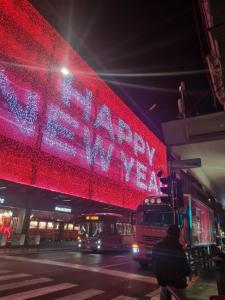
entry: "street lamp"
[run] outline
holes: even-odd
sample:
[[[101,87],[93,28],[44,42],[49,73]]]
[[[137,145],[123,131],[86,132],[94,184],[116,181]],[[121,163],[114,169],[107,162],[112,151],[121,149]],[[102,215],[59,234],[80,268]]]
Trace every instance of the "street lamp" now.
[[[69,71],[66,67],[62,67],[61,69],[61,73],[65,76],[69,75]]]

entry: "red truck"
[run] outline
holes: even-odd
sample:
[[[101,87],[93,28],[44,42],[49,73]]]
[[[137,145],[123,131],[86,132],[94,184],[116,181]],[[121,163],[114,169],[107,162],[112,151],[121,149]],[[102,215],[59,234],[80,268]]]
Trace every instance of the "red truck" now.
[[[174,211],[171,204],[168,201],[168,197],[158,196],[151,196],[144,199],[143,203],[138,206],[136,212],[136,242],[132,244],[133,259],[139,263],[141,267],[147,267],[151,260],[153,246],[163,237],[166,235],[167,228],[172,224],[174,224]],[[215,241],[214,214],[212,209],[190,195],[184,195],[184,205],[177,213],[177,217],[181,230],[181,236],[180,241],[184,246],[195,247],[207,247]]]

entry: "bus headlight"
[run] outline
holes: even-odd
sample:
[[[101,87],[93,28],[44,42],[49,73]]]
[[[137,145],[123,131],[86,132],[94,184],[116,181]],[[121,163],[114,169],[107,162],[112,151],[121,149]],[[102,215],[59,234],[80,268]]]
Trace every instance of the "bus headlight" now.
[[[97,245],[101,245],[101,240],[97,240],[96,244],[97,242]]]
[[[81,248],[81,242],[79,242],[78,245],[79,248]]]
[[[101,245],[97,245],[97,249],[101,249]]]
[[[137,253],[139,253],[139,245],[137,243],[133,243],[135,244],[132,244],[132,252],[136,254]]]

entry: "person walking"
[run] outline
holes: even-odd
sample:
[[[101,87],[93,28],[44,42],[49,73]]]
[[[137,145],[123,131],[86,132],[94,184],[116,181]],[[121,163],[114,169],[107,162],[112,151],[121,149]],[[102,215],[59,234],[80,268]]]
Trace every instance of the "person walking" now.
[[[179,243],[180,231],[179,227],[176,225],[171,225],[167,231],[167,235],[153,247],[152,257],[152,261],[153,271],[157,279],[159,286],[161,287],[160,292],[160,300],[171,300],[171,293],[176,295],[181,300],[186,299],[184,292],[184,290],[187,286],[187,281],[186,277],[190,275],[191,271],[187,260],[186,255],[181,244]]]

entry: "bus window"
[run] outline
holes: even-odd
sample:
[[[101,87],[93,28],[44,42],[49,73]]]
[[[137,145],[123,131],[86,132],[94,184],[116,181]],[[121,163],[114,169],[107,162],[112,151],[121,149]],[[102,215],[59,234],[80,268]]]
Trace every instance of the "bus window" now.
[[[132,224],[126,224],[126,234],[129,235],[133,235],[133,228]]]
[[[90,223],[88,222],[83,222],[85,223],[81,223],[80,226],[80,230],[79,234],[82,236],[88,236],[90,233]]]
[[[92,222],[92,232],[91,236],[96,237],[100,235],[102,232],[103,234],[103,223],[101,222]]]
[[[115,228],[115,224],[113,223],[111,223],[109,224],[110,228],[110,235],[115,235],[116,233]]]
[[[125,226],[124,225],[126,224],[119,222],[117,222],[116,225],[116,229],[118,234],[121,235],[125,235]]]

